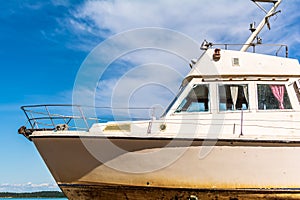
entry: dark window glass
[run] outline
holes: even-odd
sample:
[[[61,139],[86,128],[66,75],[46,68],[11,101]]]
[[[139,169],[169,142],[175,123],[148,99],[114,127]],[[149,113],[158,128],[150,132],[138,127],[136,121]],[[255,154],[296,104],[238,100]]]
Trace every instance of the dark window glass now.
[[[229,85],[220,85],[218,86],[219,96],[219,110],[222,111],[226,111],[231,110],[229,111],[240,110],[247,110],[249,107],[248,89],[248,85],[231,85],[227,84]]]
[[[259,110],[278,109],[292,109],[292,108],[286,89],[285,85],[279,85],[263,84],[259,84],[257,85],[258,97],[258,108]]]

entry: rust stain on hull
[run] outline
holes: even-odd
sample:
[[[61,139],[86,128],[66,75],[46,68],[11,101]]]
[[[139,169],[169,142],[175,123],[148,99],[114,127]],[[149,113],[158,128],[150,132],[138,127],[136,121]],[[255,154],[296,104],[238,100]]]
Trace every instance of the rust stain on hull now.
[[[199,199],[206,200],[245,200],[254,199],[252,200],[261,199],[277,200],[294,199],[300,199],[300,190],[267,189],[248,189],[224,190],[220,189],[216,190],[212,189],[196,189],[170,188],[148,187],[141,187],[117,185],[108,185],[104,184],[96,185],[83,185],[61,184],[60,187],[68,198],[68,199],[73,200],[99,199],[108,200],[114,199],[123,200],[141,200],[139,199],[155,200],[159,199],[164,200],[180,200],[178,199],[193,200]]]

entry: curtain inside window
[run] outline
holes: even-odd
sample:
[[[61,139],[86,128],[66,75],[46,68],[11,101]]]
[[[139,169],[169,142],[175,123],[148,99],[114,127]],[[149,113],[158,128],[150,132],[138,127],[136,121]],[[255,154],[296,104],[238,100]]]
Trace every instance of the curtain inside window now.
[[[231,97],[233,102],[233,110],[237,109],[236,108],[236,104],[238,95],[238,86],[230,86]]]
[[[284,109],[284,105],[283,104],[284,98],[285,86],[283,85],[270,85],[270,89],[271,88],[273,94],[278,101],[279,103],[279,109]]]
[[[243,87],[244,96],[248,104],[249,104],[248,95],[248,88],[245,84]]]

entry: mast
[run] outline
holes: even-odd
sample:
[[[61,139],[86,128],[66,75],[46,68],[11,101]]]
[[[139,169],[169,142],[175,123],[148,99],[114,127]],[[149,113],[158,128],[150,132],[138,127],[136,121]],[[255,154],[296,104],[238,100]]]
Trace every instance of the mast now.
[[[276,11],[277,7],[279,6],[282,1],[283,0],[250,0],[252,1],[261,9],[266,13],[265,17],[264,18],[257,27],[255,30],[254,28],[252,33],[246,42],[243,46],[240,51],[244,52],[247,51],[249,47],[253,45],[253,41],[257,38],[258,35],[266,24],[270,30],[270,27],[269,18],[281,11]],[[271,8],[269,12],[268,12],[257,2],[272,3],[274,4],[272,8]]]

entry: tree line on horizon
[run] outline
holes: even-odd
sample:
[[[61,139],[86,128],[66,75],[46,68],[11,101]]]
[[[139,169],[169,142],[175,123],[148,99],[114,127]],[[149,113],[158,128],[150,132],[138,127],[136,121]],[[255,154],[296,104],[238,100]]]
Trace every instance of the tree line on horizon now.
[[[62,192],[58,191],[43,191],[39,192],[28,192],[24,193],[8,192],[0,192],[0,197],[5,197],[5,198],[9,197],[14,198],[64,198],[65,196]]]

